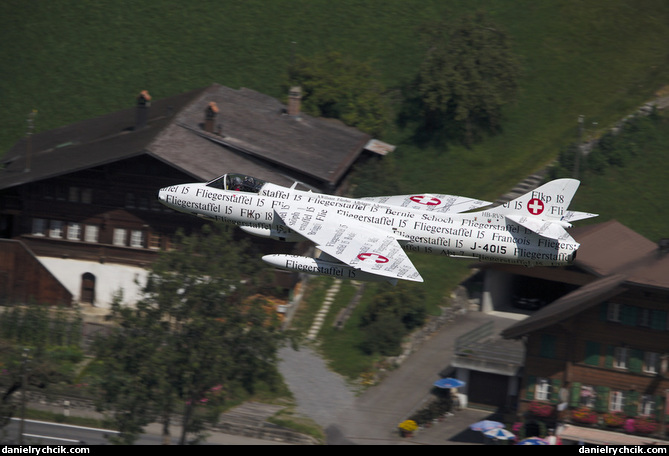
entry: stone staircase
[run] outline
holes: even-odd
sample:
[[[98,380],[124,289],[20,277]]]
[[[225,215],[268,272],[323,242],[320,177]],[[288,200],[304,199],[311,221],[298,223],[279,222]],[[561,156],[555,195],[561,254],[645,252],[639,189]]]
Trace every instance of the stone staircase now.
[[[214,427],[217,431],[228,434],[292,444],[305,445],[314,445],[319,444],[316,439],[304,434],[267,422],[266,420],[285,407],[280,406],[255,402],[248,402],[236,407],[221,415],[219,421]]]
[[[536,173],[529,176],[518,184],[509,192],[501,196],[494,204],[496,206],[503,204],[521,196],[537,188],[544,182],[545,172],[541,170],[541,172]]]

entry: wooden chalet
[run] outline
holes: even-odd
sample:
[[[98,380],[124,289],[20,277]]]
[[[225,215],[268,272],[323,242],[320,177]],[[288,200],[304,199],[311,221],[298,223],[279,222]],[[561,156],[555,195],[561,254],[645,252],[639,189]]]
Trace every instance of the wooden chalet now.
[[[168,248],[177,229],[196,230],[202,225],[199,219],[178,214],[162,206],[156,199],[157,189],[173,184],[209,180],[230,172],[245,174],[290,187],[296,180],[316,191],[336,194],[353,164],[367,150],[377,154],[391,147],[337,121],[314,118],[300,112],[300,89],[291,89],[288,105],[249,89],[236,90],[214,84],[191,92],[154,100],[146,90],[138,95],[134,107],[29,136],[18,142],[2,159],[0,174],[0,237],[20,242],[71,295],[72,299],[104,307],[109,303],[112,294],[122,287],[126,299],[133,299],[137,291],[137,282],[160,250]],[[13,287],[10,275],[0,273],[0,293]],[[35,290],[40,288],[37,274],[29,273],[21,278]],[[0,243],[0,249],[13,249],[14,244]],[[54,301],[40,294],[39,300]]]
[[[517,268],[501,265],[486,265],[486,274],[492,274],[486,290],[492,301],[521,296],[538,296],[548,300],[548,293],[553,293],[554,301],[504,330],[501,334],[506,339],[521,340],[526,348],[518,396],[518,412],[545,416],[541,419],[572,423],[564,429],[563,439],[595,443],[616,442],[620,439],[596,433],[592,426],[629,431],[639,433],[655,428],[654,437],[663,436],[667,418],[666,408],[669,389],[669,257],[666,243],[655,244],[614,220],[609,222],[572,229],[572,234],[581,245],[574,265],[567,268]],[[506,281],[507,285],[496,290],[493,284],[500,284]],[[590,426],[586,432],[582,425]]]

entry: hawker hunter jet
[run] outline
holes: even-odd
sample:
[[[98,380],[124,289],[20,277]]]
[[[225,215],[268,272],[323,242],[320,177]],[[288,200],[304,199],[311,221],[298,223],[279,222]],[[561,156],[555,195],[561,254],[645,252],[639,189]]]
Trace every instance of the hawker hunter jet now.
[[[568,207],[580,183],[573,179],[553,180],[526,194],[505,204],[478,211],[492,203],[466,197],[438,194],[417,194],[356,199],[298,190],[297,183],[288,188],[240,174],[227,174],[209,182],[174,185],[160,189],[158,197],[163,204],[175,210],[207,219],[230,223],[253,235],[289,242],[311,241],[321,253],[316,258],[291,255],[265,255],[262,260],[278,268],[311,274],[372,281],[385,280],[395,284],[397,280],[424,281],[406,253],[415,252],[529,266],[564,266],[574,261],[579,245],[566,231],[571,222],[597,216],[589,213],[569,211]]]

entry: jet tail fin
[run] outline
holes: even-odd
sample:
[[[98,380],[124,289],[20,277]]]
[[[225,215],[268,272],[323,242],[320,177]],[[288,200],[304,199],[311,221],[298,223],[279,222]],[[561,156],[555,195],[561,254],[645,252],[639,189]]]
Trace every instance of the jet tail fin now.
[[[508,219],[544,237],[557,240],[571,239],[565,228],[572,226],[570,222],[598,216],[594,214],[567,210],[580,184],[578,180],[565,178],[551,181],[509,202],[486,211],[504,216]]]
[[[568,221],[591,217],[596,215],[568,211],[568,207],[580,184],[579,180],[565,178],[551,181],[515,199],[500,206],[487,210],[497,214],[536,218],[544,221],[561,222],[568,227]]]

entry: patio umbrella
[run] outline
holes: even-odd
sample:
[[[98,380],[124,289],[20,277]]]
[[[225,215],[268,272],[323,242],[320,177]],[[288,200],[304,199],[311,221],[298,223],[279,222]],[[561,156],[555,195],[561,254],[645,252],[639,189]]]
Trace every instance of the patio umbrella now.
[[[439,380],[435,381],[433,385],[437,387],[446,389],[447,388],[458,388],[464,386],[466,383],[463,381],[453,378],[447,377],[449,378],[443,378]]]
[[[548,445],[548,443],[546,440],[536,437],[531,437],[523,440],[518,443],[520,445]]]
[[[510,440],[515,438],[515,434],[505,429],[501,428],[495,428],[484,432],[484,436],[500,440]]]
[[[470,425],[470,429],[477,431],[481,431],[483,432],[504,427],[504,424],[496,421],[484,420]]]

